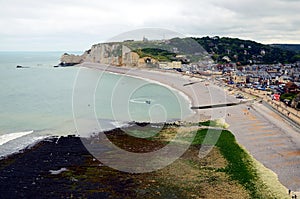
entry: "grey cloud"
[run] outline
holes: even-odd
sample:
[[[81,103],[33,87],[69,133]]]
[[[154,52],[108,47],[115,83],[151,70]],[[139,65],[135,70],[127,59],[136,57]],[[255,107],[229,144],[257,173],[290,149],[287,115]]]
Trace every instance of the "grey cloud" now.
[[[203,36],[210,35],[231,36],[251,39],[266,43],[274,42],[279,43],[291,42],[300,43],[299,35],[300,19],[300,3],[295,0],[206,0],[192,0],[186,1],[176,0],[172,1],[164,0],[141,1],[133,0],[91,0],[87,1],[75,0],[0,0],[0,41],[1,43],[0,50],[12,49],[19,50],[26,50],[26,47],[32,46],[29,50],[41,49],[48,50],[73,49],[77,50],[108,39],[123,32],[139,28],[152,27],[165,28],[180,32],[189,35],[196,35]],[[39,45],[44,42],[45,46]]]

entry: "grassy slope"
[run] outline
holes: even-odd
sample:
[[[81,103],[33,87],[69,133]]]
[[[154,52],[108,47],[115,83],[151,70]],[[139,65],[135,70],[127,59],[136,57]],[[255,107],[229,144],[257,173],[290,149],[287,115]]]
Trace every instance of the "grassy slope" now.
[[[86,158],[86,163],[72,168],[60,175],[54,176],[54,180],[62,179],[71,181],[69,185],[65,185],[65,189],[78,196],[89,196],[92,194],[105,194],[111,197],[121,198],[217,198],[288,198],[286,190],[278,181],[277,176],[258,162],[240,146],[237,143],[232,133],[226,130],[203,129],[198,130],[187,127],[186,135],[189,136],[193,132],[197,132],[194,140],[188,151],[184,155],[168,166],[160,170],[150,173],[134,174],[124,173],[110,168],[103,165],[90,156]],[[117,131],[108,136],[111,141],[120,147],[133,152],[146,152],[156,150],[160,148],[164,145],[166,140],[170,140],[176,135],[178,128],[174,126],[169,126],[150,140],[137,138],[128,135]],[[209,154],[202,158],[198,157],[200,147],[205,146],[202,144],[210,145],[214,144],[214,139],[216,134],[220,136],[216,144],[212,149]]]
[[[248,190],[252,198],[288,198],[286,193],[286,189],[279,183],[275,175],[258,162],[240,146],[237,143],[232,133],[224,129],[221,133],[216,145],[219,149],[221,153],[228,162],[226,168],[222,169],[225,173],[229,174],[233,180],[236,180]],[[220,133],[220,130],[209,130],[206,129],[198,131],[193,144],[202,144],[206,136],[210,136],[215,133]]]

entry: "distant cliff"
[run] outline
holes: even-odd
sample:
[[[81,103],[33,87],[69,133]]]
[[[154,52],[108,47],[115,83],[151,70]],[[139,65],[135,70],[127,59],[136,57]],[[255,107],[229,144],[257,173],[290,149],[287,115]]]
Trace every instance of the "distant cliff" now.
[[[137,41],[129,40],[122,42],[116,42],[95,44],[88,50],[84,54],[79,56],[77,55],[64,54],[61,58],[62,64],[70,64],[72,65],[84,62],[89,62],[113,65],[117,66],[140,67],[157,67],[161,64],[171,63],[176,64],[180,63],[187,64],[191,62],[198,63],[201,61],[210,59],[206,51],[194,39],[188,38],[175,38],[168,40]]]
[[[94,45],[82,55],[74,55],[65,53],[61,58],[61,65],[73,65],[85,62],[89,62],[105,64],[113,65],[118,66],[143,67],[147,65],[157,63],[157,61],[149,56],[149,58],[145,57],[141,57],[127,46],[123,43],[113,42],[115,43],[102,43]]]
[[[72,65],[84,62],[90,62],[106,64],[118,66],[141,67],[157,66],[161,63],[166,62],[181,62],[182,64],[197,63],[224,63],[233,62],[241,65],[254,64],[294,63],[295,62],[300,61],[300,55],[299,51],[291,51],[283,48],[284,46],[279,47],[275,45],[265,45],[252,41],[233,38],[221,37],[214,37],[192,38],[174,38],[169,40],[145,41],[137,41],[129,40],[122,42],[102,43],[94,45],[82,55],[76,55],[64,54],[61,58],[62,65]],[[298,45],[290,45],[289,48],[293,47],[298,49]]]

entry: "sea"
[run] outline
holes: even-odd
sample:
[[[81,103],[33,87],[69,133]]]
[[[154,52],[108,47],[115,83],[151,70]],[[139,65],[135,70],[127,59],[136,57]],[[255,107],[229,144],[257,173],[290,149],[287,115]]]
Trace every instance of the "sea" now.
[[[79,135],[91,135],[97,131],[103,131],[127,126],[133,122],[150,122],[157,123],[168,122],[181,119],[191,115],[190,104],[187,98],[177,91],[160,84],[143,79],[91,69],[80,67],[52,67],[59,64],[59,59],[64,52],[0,52],[0,158],[17,152],[31,146],[44,139],[54,136]],[[82,54],[82,52],[68,52],[75,54]],[[23,68],[16,68],[19,64]]]

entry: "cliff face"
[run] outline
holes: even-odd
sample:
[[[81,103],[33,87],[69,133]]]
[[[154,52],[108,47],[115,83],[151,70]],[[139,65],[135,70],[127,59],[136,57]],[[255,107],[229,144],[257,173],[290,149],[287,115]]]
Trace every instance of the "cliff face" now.
[[[62,64],[65,65],[72,65],[82,63],[84,61],[84,57],[83,56],[75,55],[71,55],[66,53],[62,55],[61,59],[60,59]]]
[[[106,64],[117,66],[143,67],[148,63],[149,59],[144,58],[140,58],[138,54],[134,52],[128,47],[125,45],[121,43],[104,43],[102,44],[97,44],[92,46],[90,50],[86,51],[83,55],[78,55],[66,54],[62,55],[61,60],[62,63],[69,64],[78,64],[84,62],[88,62]]]

